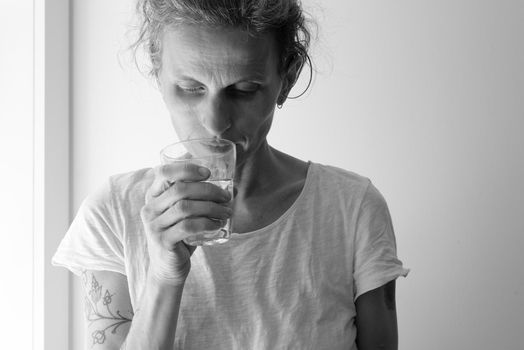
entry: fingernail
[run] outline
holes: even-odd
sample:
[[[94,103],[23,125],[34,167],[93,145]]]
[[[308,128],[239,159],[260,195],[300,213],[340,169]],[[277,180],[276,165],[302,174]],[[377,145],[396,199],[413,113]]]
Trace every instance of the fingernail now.
[[[208,169],[204,167],[199,167],[198,171],[200,175],[204,176],[208,176],[209,174],[209,169]]]

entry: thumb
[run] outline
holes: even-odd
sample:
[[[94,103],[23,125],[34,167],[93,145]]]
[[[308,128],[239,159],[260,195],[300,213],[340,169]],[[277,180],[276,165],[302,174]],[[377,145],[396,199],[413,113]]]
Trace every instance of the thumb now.
[[[184,244],[188,251],[190,256],[192,256],[193,252],[196,250],[197,246],[195,246],[189,245],[184,242],[181,242]]]

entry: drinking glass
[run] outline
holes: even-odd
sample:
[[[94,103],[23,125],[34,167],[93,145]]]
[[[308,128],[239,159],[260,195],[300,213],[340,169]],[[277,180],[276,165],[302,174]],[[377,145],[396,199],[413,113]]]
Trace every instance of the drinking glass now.
[[[233,199],[233,182],[235,169],[236,155],[236,151],[235,144],[228,140],[217,138],[209,138],[205,139],[195,139],[178,142],[167,146],[161,150],[160,155],[162,164],[175,163],[191,163],[208,168],[211,174],[205,182],[211,183],[229,191]],[[204,231],[196,235],[187,238],[183,241],[187,244],[196,246],[201,245],[212,245],[224,243],[228,241],[231,234],[231,219],[228,219],[222,227],[217,230]]]

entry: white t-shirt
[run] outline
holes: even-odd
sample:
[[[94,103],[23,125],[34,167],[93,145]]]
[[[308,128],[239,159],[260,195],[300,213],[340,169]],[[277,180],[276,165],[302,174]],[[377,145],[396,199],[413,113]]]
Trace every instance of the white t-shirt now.
[[[191,258],[192,266],[184,287],[174,349],[239,349],[330,349],[356,349],[355,300],[360,295],[408,273],[396,255],[396,243],[389,210],[383,197],[368,179],[350,171],[310,162],[304,188],[294,204],[275,222],[256,231],[232,235],[230,241],[222,245],[197,248]],[[108,182],[84,201],[52,260],[53,265],[66,267],[79,276],[82,269],[115,271],[127,275],[132,306],[136,308],[145,280],[149,261],[143,227],[139,213],[144,203],[145,194],[153,180],[152,168],[111,176]]]

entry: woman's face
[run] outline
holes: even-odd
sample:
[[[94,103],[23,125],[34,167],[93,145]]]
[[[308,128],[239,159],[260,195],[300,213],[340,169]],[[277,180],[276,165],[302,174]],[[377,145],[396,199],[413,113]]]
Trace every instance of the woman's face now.
[[[265,140],[271,125],[275,105],[283,84],[282,79],[278,72],[278,59],[276,45],[273,36],[268,34],[255,38],[238,29],[214,29],[192,25],[182,25],[166,32],[163,38],[162,67],[158,75],[162,95],[171,116],[172,122],[180,140],[209,137],[219,137],[236,142],[238,163],[243,163]]]

